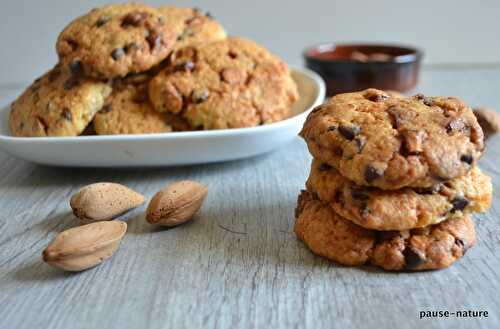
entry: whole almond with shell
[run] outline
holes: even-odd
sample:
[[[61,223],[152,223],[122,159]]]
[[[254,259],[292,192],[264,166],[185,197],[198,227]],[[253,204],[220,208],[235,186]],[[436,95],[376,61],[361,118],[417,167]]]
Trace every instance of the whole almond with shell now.
[[[146,220],[150,223],[170,227],[181,224],[192,218],[195,213],[199,210],[203,203],[208,192],[208,188],[200,183],[193,181],[185,180],[170,185],[156,193],[150,202],[147,209]]]
[[[76,194],[73,195],[70,201],[70,205],[75,216],[85,221],[104,221],[113,219],[126,212],[142,204],[145,200],[143,196],[129,188],[120,184],[103,182],[88,185],[79,190]]]
[[[96,266],[113,255],[118,248],[121,240],[127,229],[127,224],[122,221],[107,221],[103,222],[97,222],[69,229],[59,233],[43,252],[43,260],[50,265],[68,271],[81,271]]]

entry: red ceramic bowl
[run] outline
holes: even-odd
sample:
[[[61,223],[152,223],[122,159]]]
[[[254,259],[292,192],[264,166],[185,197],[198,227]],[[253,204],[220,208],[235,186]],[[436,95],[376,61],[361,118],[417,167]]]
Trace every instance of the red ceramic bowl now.
[[[306,67],[316,72],[326,81],[327,95],[334,95],[340,93],[356,91],[372,88],[404,92],[412,90],[418,82],[421,60],[423,56],[423,52],[416,48],[396,45],[372,44],[327,43],[308,48],[304,52],[304,56]]]

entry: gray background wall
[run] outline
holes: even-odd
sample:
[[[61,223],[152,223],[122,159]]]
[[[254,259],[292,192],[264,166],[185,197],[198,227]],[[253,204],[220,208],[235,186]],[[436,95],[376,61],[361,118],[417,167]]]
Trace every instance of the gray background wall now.
[[[426,51],[426,63],[436,64],[500,62],[500,0],[455,1],[451,0],[427,0],[413,1],[391,0],[365,1],[358,0],[346,1],[309,0],[297,1],[248,0],[242,1],[217,0],[203,1],[151,1],[150,4],[173,3],[183,6],[196,6],[208,10],[218,18],[231,34],[250,37],[283,57],[292,65],[301,65],[301,50],[308,45],[331,40],[382,41],[400,42],[418,45]],[[0,84],[9,84],[29,81],[49,68],[56,62],[54,43],[59,32],[70,20],[94,7],[111,1],[27,0],[0,0]]]

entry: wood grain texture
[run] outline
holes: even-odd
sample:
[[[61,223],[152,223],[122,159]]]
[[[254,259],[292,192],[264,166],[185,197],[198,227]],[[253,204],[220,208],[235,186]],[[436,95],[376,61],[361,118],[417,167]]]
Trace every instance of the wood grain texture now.
[[[496,328],[500,327],[500,255],[499,196],[495,194],[492,210],[476,217],[479,244],[458,263],[446,270],[408,274],[387,273],[369,267],[349,268],[338,266],[313,255],[292,233],[296,196],[303,186],[309,170],[310,157],[303,142],[298,139],[272,154],[235,162],[178,168],[117,170],[66,169],[37,166],[0,153],[0,328],[118,328],[122,329],[135,328],[377,328]],[[206,202],[194,221],[173,229],[156,229],[143,220],[146,204],[122,217],[129,223],[129,230],[115,256],[96,268],[80,273],[65,273],[49,267],[41,261],[41,252],[56,233],[77,224],[68,205],[69,197],[85,184],[101,181],[113,181],[126,185],[149,197],[166,184],[183,179],[197,180],[210,187]],[[500,102],[496,97],[500,83],[500,71],[472,70],[425,70],[420,90],[428,94],[458,94],[471,104],[486,105],[500,109]],[[490,313],[487,319],[442,319],[420,320],[418,312],[422,310],[465,310],[485,310]],[[488,151],[481,161],[482,169],[493,177],[494,189],[500,188],[500,136],[488,141]]]

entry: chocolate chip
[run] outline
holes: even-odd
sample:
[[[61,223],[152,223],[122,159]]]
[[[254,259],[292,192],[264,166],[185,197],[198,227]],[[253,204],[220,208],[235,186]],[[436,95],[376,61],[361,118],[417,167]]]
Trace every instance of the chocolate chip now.
[[[229,50],[228,55],[231,59],[235,59],[237,58],[237,54],[235,53],[236,52],[230,51]]]
[[[75,75],[79,75],[83,73],[83,65],[81,61],[77,59],[73,61],[69,64],[69,66],[71,74]]]
[[[96,22],[96,27],[100,27],[106,24],[110,19],[108,16],[101,16]]]
[[[342,125],[337,129],[339,129],[339,133],[345,138],[348,140],[352,140],[359,134],[361,130],[360,127],[359,127],[355,125],[349,126]]]
[[[338,156],[342,156],[343,154],[343,149],[340,147],[335,147],[334,152],[335,155]]]
[[[382,173],[377,169],[371,165],[368,165],[365,170],[364,174],[364,178],[366,182],[370,183],[374,181],[376,179],[382,176]]]
[[[462,211],[469,205],[470,201],[463,197],[456,197],[451,201],[452,207],[453,208],[449,211],[452,213],[456,212],[457,211]]]
[[[341,190],[340,189],[336,189],[334,193],[334,202],[337,203],[342,204],[344,203],[343,194]]]
[[[128,44],[124,47],[124,49],[125,53],[129,54],[130,52],[135,51],[140,49],[140,47],[137,43],[133,42]]]
[[[326,171],[331,169],[331,166],[325,163],[321,163],[318,169],[320,171]]]
[[[329,126],[327,130],[329,132],[335,131],[337,128],[336,126]]]
[[[404,249],[403,254],[405,261],[405,268],[408,269],[413,269],[422,264],[425,263],[425,258],[419,253],[413,250],[411,247],[408,246]]]
[[[160,33],[150,33],[146,38],[147,41],[150,47],[150,50],[153,51],[161,47],[163,35]]]
[[[390,97],[386,94],[385,94],[378,92],[373,92],[369,91],[364,94],[364,97],[368,100],[375,102],[379,102],[387,100]]]
[[[351,197],[355,200],[361,201],[365,201],[369,200],[370,197],[369,196],[366,192],[366,191],[360,188],[355,188],[351,190]]]
[[[68,121],[72,121],[72,115],[71,111],[67,108],[63,108],[63,109],[61,113],[61,117]]]
[[[433,105],[433,101],[432,98],[424,96],[423,94],[419,93],[415,95],[414,98],[421,101],[427,106],[431,106]]]
[[[105,104],[107,105],[104,105],[102,109],[98,112],[102,114],[108,113],[112,111],[112,106],[109,104]]]
[[[190,71],[194,69],[195,65],[192,61],[185,61],[187,62],[183,62],[176,65],[175,68],[176,71]]]
[[[456,238],[455,240],[455,244],[460,247],[460,248],[464,250],[466,245],[466,244],[462,239]]]
[[[461,161],[466,163],[470,165],[473,163],[474,159],[472,155],[462,155],[460,159]]]
[[[196,104],[199,104],[205,101],[209,96],[209,91],[205,89],[204,90],[198,91],[193,91],[191,97],[192,101]]]
[[[123,18],[121,26],[125,28],[132,27],[138,27],[141,23],[143,21],[147,18],[148,14],[147,13],[135,12],[136,13],[132,13],[128,14]]]
[[[366,139],[364,138],[358,137],[354,139],[355,142],[358,149],[358,152],[361,152],[363,150],[365,143],[366,145]]]
[[[124,56],[125,54],[125,52],[123,48],[117,48],[112,51],[111,55],[114,60],[118,60]]]
[[[68,91],[72,89],[78,85],[79,85],[79,80],[73,77],[71,77],[64,83],[63,88],[67,91]]]
[[[206,17],[210,19],[215,19],[215,18],[211,13],[207,11],[205,14]]]
[[[397,129],[404,123],[403,114],[402,114],[405,110],[401,108],[396,106],[393,106],[386,110],[391,120],[391,122],[393,129]]]
[[[65,41],[70,47],[73,51],[76,51],[78,48],[79,44],[74,40],[70,39],[66,39]]]

